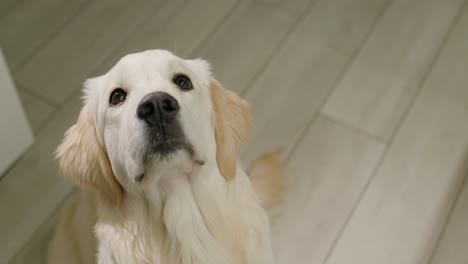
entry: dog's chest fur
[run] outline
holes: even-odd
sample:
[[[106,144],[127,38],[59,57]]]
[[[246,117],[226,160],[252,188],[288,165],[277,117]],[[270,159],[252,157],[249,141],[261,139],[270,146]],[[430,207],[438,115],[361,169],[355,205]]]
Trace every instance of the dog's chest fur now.
[[[147,195],[128,195],[125,199],[125,209],[120,212],[102,205],[99,211],[99,218],[96,228],[99,243],[98,264],[117,263],[176,264],[271,263],[272,256],[270,243],[269,226],[268,220],[245,174],[240,170],[239,174],[232,182],[226,182],[218,175],[205,175],[196,179],[178,178],[162,191],[151,190]]]

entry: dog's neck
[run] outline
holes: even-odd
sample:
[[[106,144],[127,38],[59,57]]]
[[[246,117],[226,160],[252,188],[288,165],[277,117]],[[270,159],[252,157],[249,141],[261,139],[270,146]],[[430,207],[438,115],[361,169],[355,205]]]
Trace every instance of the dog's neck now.
[[[103,255],[111,256],[116,263],[132,263],[189,264],[202,263],[206,264],[239,263],[250,263],[250,249],[254,250],[260,242],[255,239],[269,237],[269,227],[268,220],[253,190],[249,180],[243,171],[239,169],[235,179],[227,181],[223,178],[215,164],[207,163],[188,174],[176,173],[169,175],[164,175],[156,185],[149,184],[144,187],[144,192],[126,194],[121,211],[101,203],[102,210],[98,210],[99,218],[96,230]]]

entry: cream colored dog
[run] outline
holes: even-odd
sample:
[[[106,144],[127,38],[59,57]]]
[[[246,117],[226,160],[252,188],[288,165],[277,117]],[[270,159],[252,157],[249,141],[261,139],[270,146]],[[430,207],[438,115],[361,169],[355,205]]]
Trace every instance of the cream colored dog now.
[[[273,207],[280,198],[283,185],[282,169],[278,153],[268,154],[260,158],[253,166],[250,177],[240,168],[236,156],[237,149],[247,140],[251,123],[249,105],[233,93],[225,89],[211,76],[209,64],[202,60],[184,60],[167,51],[153,50],[123,57],[107,74],[87,81],[85,85],[85,103],[76,124],[68,130],[57,152],[61,167],[81,186],[90,187],[92,191],[76,194],[66,207],[59,226],[49,247],[49,263],[91,263],[95,261],[100,264],[120,263],[185,264],[252,264],[273,263],[269,220],[265,209]]]

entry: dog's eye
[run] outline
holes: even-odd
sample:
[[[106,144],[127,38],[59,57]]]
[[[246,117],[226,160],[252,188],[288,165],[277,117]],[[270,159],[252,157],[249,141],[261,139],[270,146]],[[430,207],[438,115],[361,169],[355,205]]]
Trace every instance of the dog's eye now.
[[[126,100],[127,94],[123,89],[119,88],[116,88],[111,94],[109,100],[109,104],[112,105],[117,105],[121,104]]]
[[[180,74],[174,77],[173,81],[177,86],[180,89],[184,91],[187,91],[192,89],[193,88],[192,84],[190,80],[187,76]]]

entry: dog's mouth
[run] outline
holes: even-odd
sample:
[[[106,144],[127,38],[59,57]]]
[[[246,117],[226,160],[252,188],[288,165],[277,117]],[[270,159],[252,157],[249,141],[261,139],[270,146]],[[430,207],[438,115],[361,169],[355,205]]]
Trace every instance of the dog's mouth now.
[[[195,150],[193,146],[187,139],[178,118],[173,118],[168,120],[160,116],[155,119],[159,122],[148,123],[147,121],[145,125],[146,132],[144,136],[146,138],[144,147],[142,150],[143,158],[142,163],[144,169],[140,174],[135,176],[135,181],[140,182],[143,180],[146,170],[151,167],[154,162],[160,162],[169,161],[179,155],[185,155],[179,151],[185,152],[195,165],[200,166],[204,164],[205,162],[196,156]]]
[[[145,168],[149,167],[151,162],[152,162],[156,159],[160,161],[163,160],[169,160],[178,151],[183,150],[187,152],[191,159],[197,166],[201,166],[205,164],[205,161],[201,160],[196,157],[195,151],[192,145],[183,137],[170,139],[164,138],[158,140],[152,137],[148,142],[143,157],[143,163]],[[145,176],[145,171],[134,178],[136,182],[141,182]]]
[[[159,118],[159,122],[157,124],[146,127],[146,133],[147,141],[145,153],[146,153],[146,159],[148,158],[152,159],[155,155],[159,158],[164,158],[177,151],[181,149],[185,149],[192,155],[193,151],[193,147],[187,141],[185,135],[179,122],[177,119],[174,119],[169,121],[165,121],[161,118]]]
[[[182,139],[165,139],[165,140],[157,142],[152,143],[150,147],[152,152],[157,154],[162,157],[165,157],[176,151],[181,149],[185,149],[192,156],[194,151],[193,148],[189,143]]]
[[[159,140],[153,138],[149,140],[146,149],[144,157],[144,162],[146,166],[152,160],[156,158],[159,159],[170,159],[171,155],[180,150],[186,150],[190,156],[194,156],[194,150],[191,144],[183,138],[179,138],[175,139],[176,138],[168,139],[166,138]]]

